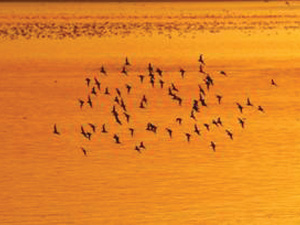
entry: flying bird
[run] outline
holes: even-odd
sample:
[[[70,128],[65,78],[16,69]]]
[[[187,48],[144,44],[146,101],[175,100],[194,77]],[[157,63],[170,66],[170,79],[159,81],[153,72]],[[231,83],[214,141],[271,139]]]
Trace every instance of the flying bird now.
[[[227,134],[230,138],[232,141],[233,139],[233,135],[231,131],[230,133],[230,131],[226,129],[227,130],[225,130]]]
[[[53,133],[57,135],[60,135],[60,132],[58,132],[57,127],[56,123],[55,125],[54,123],[54,129]]]
[[[221,104],[222,96],[220,95],[216,95],[216,96],[218,100],[218,104]]]
[[[271,79],[271,85],[276,86],[277,86],[277,85],[273,79]]]
[[[216,144],[215,146],[215,144],[212,140],[211,143],[211,147],[215,153]]]
[[[84,155],[87,156],[87,152],[85,148],[81,147],[81,149]]]
[[[170,128],[166,128],[166,130],[168,133],[170,138],[172,138],[172,130]]]
[[[81,110],[84,104],[84,101],[80,99],[78,99],[80,106],[80,108]]]

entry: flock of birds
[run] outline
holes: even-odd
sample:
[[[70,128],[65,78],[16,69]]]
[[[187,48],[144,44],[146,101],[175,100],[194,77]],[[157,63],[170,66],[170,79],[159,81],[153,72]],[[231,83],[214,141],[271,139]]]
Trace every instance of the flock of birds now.
[[[125,122],[129,125],[128,132],[133,139],[136,131],[135,127],[131,127],[131,117],[124,98],[124,95],[130,95],[134,85],[125,84],[126,89],[124,94],[119,88],[115,88],[115,93],[111,93],[109,87],[105,87],[102,91],[100,79],[96,77],[92,78],[88,77],[84,80],[89,91],[87,96],[87,100],[78,99],[80,109],[86,107],[93,108],[95,98],[101,94],[111,96],[112,105],[111,114],[118,126],[123,126]],[[192,101],[189,118],[194,122],[193,131],[196,135],[201,136],[201,126],[197,123],[196,114],[200,112],[200,107],[208,107],[207,97],[211,88],[215,84],[215,80],[210,74],[205,71],[205,65],[203,54],[200,54],[198,61],[199,65],[199,72],[203,77],[203,83],[198,84],[198,98]],[[159,68],[155,68],[150,62],[147,69],[148,76],[141,74],[136,77],[142,85],[148,77],[151,86],[155,89],[155,83],[157,83],[160,89],[165,90],[169,97],[178,104],[178,107],[186,107],[182,105],[183,99],[180,95],[180,90],[174,83],[164,80],[164,71]],[[82,137],[91,140],[91,137],[97,132],[105,133],[106,134],[111,132],[106,127],[106,123],[99,125],[92,123],[88,123],[89,129],[81,125],[81,133]],[[238,111],[242,116],[245,106],[256,108],[257,111],[264,113],[264,108],[260,105],[254,106],[248,96],[245,104],[237,102],[235,103]],[[203,123],[203,128],[209,132],[213,126],[220,127],[224,127],[221,116],[207,123]],[[129,60],[126,56],[124,64],[120,72],[125,76],[129,76],[128,69],[131,65]],[[158,125],[151,122],[148,122],[145,127],[146,131],[156,133],[158,132]],[[144,110],[148,108],[148,97],[144,94],[139,103],[139,109]],[[133,146],[133,149],[140,153],[146,148],[144,141],[138,141],[137,145]],[[122,144],[120,136],[116,133],[112,132],[111,138],[118,145]],[[173,129],[169,127],[164,127],[159,129],[165,131],[170,138],[173,138]],[[224,132],[232,141],[234,136],[232,131],[228,128],[224,128]],[[223,96],[219,94],[215,94],[216,104],[222,105]],[[241,128],[245,128],[245,118],[238,117],[236,121],[240,124]],[[187,142],[191,142],[192,132],[183,132],[183,134],[186,138]],[[56,124],[54,124],[53,131],[54,135],[61,135],[61,132]],[[210,148],[215,152],[217,146],[214,140],[210,140]],[[101,66],[100,72],[104,77],[109,75],[104,66]],[[181,117],[177,117],[174,122],[181,126],[184,119]],[[178,72],[183,80],[185,77],[186,71],[182,68]],[[80,147],[84,155],[87,156],[88,150],[84,147]],[[227,73],[224,71],[219,71],[220,76],[228,77]],[[277,87],[277,83],[272,78],[270,84],[275,87]]]

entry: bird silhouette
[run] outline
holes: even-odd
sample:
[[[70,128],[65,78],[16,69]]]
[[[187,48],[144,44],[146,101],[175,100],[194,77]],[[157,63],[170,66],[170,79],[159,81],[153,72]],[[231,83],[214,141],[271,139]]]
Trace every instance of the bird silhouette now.
[[[141,148],[146,149],[145,145],[144,145],[143,141],[141,141],[139,146],[140,150]]]
[[[84,156],[87,156],[87,152],[85,148],[81,147],[82,153],[83,151]]]
[[[200,131],[197,125],[198,124],[194,124],[194,132],[198,135],[200,136]]]
[[[271,85],[276,86],[277,86],[277,85],[273,79],[271,79]]]
[[[159,80],[160,86],[162,88],[163,88],[164,82],[163,80]]]
[[[108,130],[107,132],[106,128],[104,123],[102,126],[102,131],[100,132],[104,133],[108,133]]]
[[[181,77],[184,78],[185,72],[185,70],[181,68],[180,71]]]
[[[126,56],[125,60],[125,64],[126,66],[130,66],[131,64],[129,62],[128,58]]]
[[[117,94],[121,97],[121,92],[117,87],[116,90]]]
[[[118,135],[114,134],[113,138],[115,139],[115,143],[117,144],[121,144],[120,140]]]
[[[172,90],[176,91],[177,93],[178,91],[179,90],[175,87],[174,83],[171,83],[171,86]]]
[[[180,123],[178,124],[181,125],[182,123],[182,118],[176,118],[176,122]]]
[[[127,123],[128,123],[130,119],[130,115],[125,112],[124,111],[124,115],[126,118]]]
[[[241,113],[243,113],[243,106],[241,104],[237,103],[236,104]]]
[[[216,96],[218,100],[218,104],[221,104],[222,96],[220,95],[216,95]]]
[[[131,136],[132,138],[134,134],[134,129],[133,128],[129,128],[129,129]]]
[[[161,75],[162,77],[162,73],[163,71],[159,68],[157,68],[156,71],[160,77]]]
[[[224,71],[220,71],[220,75],[221,74],[225,76],[227,76],[227,75]]]
[[[140,153],[141,153],[140,148],[137,146],[135,146],[135,150]]]
[[[200,84],[198,84],[199,90],[201,95],[202,93],[205,97],[205,92],[203,88],[202,88]]]
[[[138,77],[140,78],[140,82],[143,83],[144,77],[144,75],[139,75]]]
[[[216,147],[216,146],[214,142],[212,140],[211,143],[211,147],[215,153],[216,149],[215,151]]]
[[[53,133],[57,135],[60,135],[60,132],[58,132],[57,127],[56,123],[55,125],[54,123],[54,129]]]
[[[110,95],[110,93],[108,87],[106,87],[105,90],[104,94],[106,95]]]
[[[121,73],[127,76],[127,73],[126,68],[127,67],[123,66]]]
[[[242,128],[246,127],[245,126],[245,122],[244,119],[240,118],[238,118],[238,120]]]
[[[264,112],[264,108],[263,110],[262,106],[258,106],[258,110],[262,112]]]
[[[94,79],[94,80],[98,90],[100,91],[101,87],[101,84],[95,76]]]
[[[90,78],[87,78],[85,79],[88,87],[89,87],[91,79],[90,81]]]
[[[94,133],[96,132],[96,126],[93,124],[91,123],[87,124],[91,127]]]
[[[228,136],[229,136],[231,140],[233,140],[233,136],[232,132],[231,132],[227,129],[225,130]]]
[[[211,131],[210,130],[209,124],[205,123],[204,124],[205,128],[206,126],[207,131]]]
[[[246,105],[249,106],[253,106],[253,105],[250,100],[251,99],[247,98],[247,102]]]
[[[217,122],[220,126],[223,126],[223,124],[220,117],[218,117]]]
[[[84,101],[80,99],[78,99],[80,106],[80,108],[81,110],[84,104]]]
[[[203,58],[203,54],[200,54],[198,61],[199,62],[205,65]]]
[[[166,128],[166,130],[168,133],[170,138],[172,138],[172,130],[170,128]]]
[[[188,142],[190,142],[190,140],[191,134],[187,133],[185,133],[186,137]]]
[[[101,73],[105,75],[106,75],[106,69],[105,71],[104,66],[101,66],[100,70],[100,74]]]
[[[129,94],[131,90],[132,87],[130,85],[126,84],[127,92],[127,94]]]
[[[89,95],[88,97],[88,101],[87,102],[90,106],[92,109],[93,107],[92,101]]]
[[[91,95],[92,94],[97,95],[97,93],[95,87],[92,87]]]

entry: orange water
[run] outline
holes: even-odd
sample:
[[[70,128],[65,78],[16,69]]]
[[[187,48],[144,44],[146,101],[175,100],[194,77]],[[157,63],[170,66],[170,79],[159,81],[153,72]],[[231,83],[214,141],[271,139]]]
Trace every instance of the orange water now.
[[[207,3],[79,4],[1,4],[1,27],[12,32],[12,36],[0,35],[1,101],[0,119],[1,123],[0,224],[300,224],[300,182],[300,151],[299,65],[300,59],[299,30],[296,26],[299,13],[299,4],[293,2],[289,7],[281,2],[271,3],[258,2],[254,3]],[[114,28],[122,33],[100,36],[82,35],[74,39],[69,37],[59,38],[56,29],[51,30],[53,37],[36,38],[36,31],[31,31],[32,37],[28,39],[14,33],[12,29],[22,27],[34,17],[37,23],[54,23],[69,27],[83,22],[101,24],[106,22],[133,23],[132,27],[123,29],[114,24]],[[197,59],[200,53],[204,53],[205,70],[211,74],[215,82],[207,97],[208,106],[195,115],[203,136],[198,137],[193,131],[194,121],[189,117],[192,100],[198,97],[198,83],[202,83],[203,75],[199,75]],[[167,87],[172,81],[179,89],[178,95],[183,98],[183,106],[179,107],[167,94],[167,88],[151,87],[147,77],[144,84],[140,84],[137,74],[147,74],[146,68],[149,62],[165,71],[163,77]],[[133,121],[127,124],[122,116],[123,126],[117,125],[110,113],[116,86],[120,88]],[[77,98],[85,99],[90,90],[86,87],[85,78],[97,76],[102,84],[101,94],[93,98],[94,108],[85,107],[80,111]],[[110,133],[104,134],[97,131],[90,142],[80,134],[80,126],[92,122],[100,126],[105,122]],[[235,136],[232,142],[222,128],[213,127],[212,131],[206,132],[203,123],[210,122],[220,115],[226,128],[230,129]],[[241,116],[234,102],[245,103],[248,96],[256,106],[262,105],[266,113],[261,113],[249,106]],[[120,74],[126,55],[132,63],[127,78]],[[158,125],[158,131],[156,135],[145,130],[148,121]],[[137,107],[144,93],[150,102],[146,110]],[[147,148],[140,154],[134,151],[134,146],[143,140]],[[237,121],[237,117],[246,117],[246,128],[242,130]],[[200,30],[184,27],[188,24],[207,24]],[[138,27],[144,21],[152,24],[149,32]],[[122,145],[116,145],[112,137],[114,133],[120,134]],[[170,140],[164,127],[172,127],[175,136]],[[108,70],[108,77],[99,74],[99,69],[102,64]],[[52,132],[54,122],[62,134],[56,137]],[[134,138],[129,137],[128,127],[133,127],[137,130]],[[103,89],[109,86],[113,96],[103,96]],[[132,91],[128,96],[125,91],[125,82],[132,85]],[[222,105],[217,104],[215,94],[223,94]],[[186,142],[184,132],[192,132],[191,143]],[[183,118],[183,126],[176,125],[174,119],[179,116]],[[216,21],[224,24],[212,31],[211,27]],[[182,67],[187,71],[183,80],[178,71]],[[215,153],[210,147],[210,140],[217,144]],[[80,150],[81,145],[88,150],[86,158]],[[273,28],[262,27],[260,23],[273,24]],[[271,87],[271,78],[277,82],[278,87]],[[219,74],[220,69],[226,71],[228,78]],[[167,30],[170,22],[177,30]],[[252,28],[244,27],[244,23],[254,24]],[[161,24],[163,35],[157,30]],[[123,33],[130,30],[130,36]]]

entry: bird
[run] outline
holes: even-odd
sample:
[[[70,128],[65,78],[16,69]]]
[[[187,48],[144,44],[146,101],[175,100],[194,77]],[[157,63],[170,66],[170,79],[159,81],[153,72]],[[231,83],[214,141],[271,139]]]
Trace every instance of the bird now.
[[[130,85],[126,84],[127,92],[129,94],[131,90],[132,87]]]
[[[231,132],[227,129],[225,130],[228,136],[229,136],[231,140],[233,140],[233,136],[232,132]]]
[[[89,124],[89,125],[92,129],[95,134],[96,131],[96,126],[94,124],[90,123]]]
[[[205,97],[205,92],[203,88],[202,88],[200,84],[198,84],[199,89],[200,93],[204,95]]]
[[[220,75],[221,74],[225,76],[227,76],[227,75],[224,71],[220,71]]]
[[[148,65],[148,70],[150,74],[153,72],[153,68],[150,62]]]
[[[115,115],[114,115],[116,122],[120,125],[122,125],[122,123],[120,119],[119,118],[118,114],[117,114]]]
[[[84,101],[80,99],[78,99],[80,106],[80,108],[81,110],[84,104]]]
[[[128,58],[126,56],[125,60],[125,64],[126,66],[130,66],[131,64],[129,62]]]
[[[127,72],[125,66],[123,66],[121,73],[125,75],[127,75]]]
[[[179,90],[175,87],[174,83],[171,83],[172,90],[176,91],[177,93],[178,91]]]
[[[160,77],[161,75],[162,77],[162,73],[163,71],[159,68],[157,68],[156,71]]]
[[[81,134],[85,137],[86,137],[86,133],[82,125],[81,128]]]
[[[190,142],[190,140],[191,134],[187,133],[185,133],[186,137],[188,142]]]
[[[91,138],[92,134],[90,132],[86,132],[86,133],[85,137],[90,140],[91,140]]]
[[[200,131],[196,123],[194,126],[194,132],[199,135],[200,135]]]
[[[253,105],[250,100],[251,99],[247,98],[247,102],[246,105],[249,106],[253,106]]]
[[[107,132],[106,128],[104,123],[102,126],[102,131],[100,132],[104,133],[108,133],[108,130]]]
[[[117,87],[116,90],[117,94],[121,97],[121,92]]]
[[[221,103],[222,96],[220,95],[216,95],[216,96],[218,100],[218,104],[222,104]]]
[[[143,103],[143,101],[141,101],[140,104],[139,108],[144,109],[145,107]]]
[[[115,143],[118,144],[120,144],[121,143],[118,135],[114,134],[113,138],[115,139]]]
[[[160,86],[162,88],[163,88],[164,82],[163,80],[159,80]]]
[[[200,54],[198,61],[199,62],[205,65],[203,58],[203,54]]]
[[[85,79],[86,81],[88,87],[90,83],[90,78],[87,78]]]
[[[129,128],[130,133],[133,138],[134,133],[134,129],[133,128]]]
[[[87,156],[87,152],[85,148],[81,147],[81,149],[84,155]]]
[[[180,71],[182,79],[183,77],[184,79],[185,70],[181,68]]]
[[[178,124],[181,125],[182,123],[182,118],[176,118],[176,122],[180,123]]]
[[[205,74],[205,72],[204,72],[202,64],[200,64],[199,68],[199,72]]]
[[[90,96],[88,96],[88,101],[86,102],[90,105],[91,109],[93,106]]]
[[[142,98],[142,102],[144,102],[145,104],[149,104],[148,103],[147,99],[145,95],[144,94]]]
[[[140,82],[143,83],[144,77],[144,75],[139,75],[138,77],[140,78]]]
[[[220,126],[223,126],[223,124],[220,117],[218,117],[217,122]]]
[[[209,124],[205,123],[204,124],[205,128],[206,126],[207,131],[210,131]]]
[[[146,148],[144,144],[143,141],[141,142],[140,143],[139,148],[147,149]]]
[[[273,79],[271,79],[271,85],[276,86],[277,86],[277,85]]]
[[[57,135],[60,135],[60,132],[58,132],[57,127],[56,123],[55,125],[54,123],[54,129],[53,133]]]
[[[111,95],[110,94],[108,87],[105,88],[105,93],[103,94],[107,95]]]
[[[126,118],[127,123],[128,123],[130,119],[130,115],[125,112],[124,111],[124,115]]]
[[[170,128],[166,128],[166,130],[168,133],[170,138],[172,138],[172,130]]]
[[[106,75],[106,69],[105,71],[104,66],[101,66],[100,70],[100,74],[101,73],[105,75]]]
[[[262,112],[264,112],[264,108],[263,110],[262,106],[258,106],[258,110]]]
[[[212,122],[214,125],[218,127],[220,125],[216,122],[218,121],[215,121],[213,118]]]
[[[244,128],[245,124],[245,123],[244,119],[240,118],[238,118],[239,123],[240,123],[242,128]]]
[[[94,80],[98,90],[100,91],[101,84],[95,76],[94,79]]]
[[[191,112],[190,117],[195,120],[196,120],[196,118],[194,114],[194,110],[191,110]]]
[[[137,146],[135,146],[135,150],[140,153],[141,153],[140,148]]]
[[[97,95],[95,87],[93,87],[91,93],[92,94]]]
[[[212,140],[211,142],[211,146],[214,152],[215,152],[216,145],[215,144]]]
[[[238,107],[238,109],[239,109],[242,114],[243,112],[243,106],[238,103],[236,103]]]

